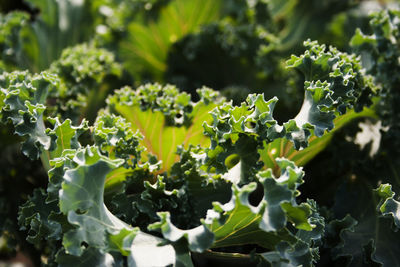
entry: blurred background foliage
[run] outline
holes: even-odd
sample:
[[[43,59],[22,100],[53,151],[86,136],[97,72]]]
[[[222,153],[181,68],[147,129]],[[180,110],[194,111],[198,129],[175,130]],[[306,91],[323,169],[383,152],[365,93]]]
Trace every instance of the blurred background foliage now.
[[[264,93],[266,99],[278,95],[279,101],[275,111],[277,120],[283,121],[293,117],[300,108],[303,97],[303,78],[298,72],[285,70],[285,62],[293,53],[302,53],[304,40],[310,39],[334,46],[343,51],[351,51],[349,43],[357,27],[365,34],[371,34],[368,13],[385,8],[398,6],[397,1],[316,0],[2,0],[0,4],[0,72],[28,69],[33,73],[48,69],[59,75],[64,91],[58,92],[53,96],[63,100],[58,107],[66,117],[73,117],[78,124],[82,117],[93,118],[107,94],[123,85],[137,85],[147,82],[171,83],[190,93],[204,85],[220,91],[237,105],[251,92]],[[19,139],[13,136],[10,129],[2,127],[0,140],[0,258],[14,257],[17,250],[29,253],[33,263],[39,264],[41,260],[36,248],[26,242],[22,232],[17,231],[17,208],[24,202],[36,187],[45,187],[47,178],[39,163],[29,161],[20,154]],[[318,183],[306,183],[303,193],[305,197],[313,197],[323,205],[334,205],[335,187],[347,192],[354,190],[353,175],[367,177],[373,172],[383,171],[386,167],[378,164],[389,154],[394,157],[395,151],[385,151],[377,154],[376,160],[361,155],[359,146],[346,140],[353,138],[359,130],[358,125],[354,124],[345,131],[340,132],[333,145],[306,166],[307,177],[316,181],[315,177],[326,176],[332,184],[327,191],[314,197]],[[377,183],[364,178],[362,187]],[[389,137],[384,135],[381,142],[388,142]],[[344,155],[348,160],[334,161]],[[338,217],[346,211],[338,211]],[[333,162],[339,166],[332,167]]]
[[[301,1],[259,0],[255,1],[241,0],[102,0],[89,1],[79,0],[60,1],[50,0],[42,1],[30,0],[16,2],[7,0],[2,6],[0,47],[1,63],[6,70],[18,69],[28,69],[35,72],[47,69],[52,62],[59,58],[64,48],[83,42],[92,42],[94,46],[108,49],[123,66],[127,73],[124,77],[125,83],[137,85],[147,82],[158,82],[175,84],[180,88],[193,94],[197,88],[205,85],[222,92],[236,103],[240,103],[250,92],[264,92],[267,98],[277,95],[281,100],[277,108],[278,119],[284,120],[296,113],[302,98],[302,90],[297,89],[303,82],[301,76],[296,73],[286,71],[284,63],[292,54],[301,52],[303,41],[309,38],[348,51],[348,43],[356,28],[361,28],[364,32],[368,32],[368,13],[388,5],[395,5],[389,1],[351,1],[333,0],[317,1],[313,0]]]

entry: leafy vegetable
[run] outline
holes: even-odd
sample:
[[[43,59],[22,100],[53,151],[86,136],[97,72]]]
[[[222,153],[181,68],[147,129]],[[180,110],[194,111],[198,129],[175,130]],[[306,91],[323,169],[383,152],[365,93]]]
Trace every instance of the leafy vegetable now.
[[[338,14],[346,14],[362,7],[332,0],[322,4],[314,1],[191,1],[171,0],[134,1],[114,0],[43,2],[31,0],[31,13],[13,12],[0,16],[0,117],[3,127],[1,131],[0,178],[0,256],[26,253],[34,265],[65,266],[223,266],[227,265],[260,266],[395,266],[399,265],[399,157],[398,90],[400,12],[393,10],[381,10],[371,15],[372,31],[367,34],[358,29],[350,42],[354,53],[340,51],[332,46],[308,39],[301,46],[300,41],[310,36],[317,39],[329,40],[314,23],[334,27],[331,20]],[[372,151],[372,143],[361,148],[360,128],[366,125],[379,127],[379,146]],[[156,82],[175,81],[190,92],[182,92],[174,85]],[[343,47],[349,35],[339,33]],[[220,66],[231,76],[219,77]],[[222,93],[202,85],[215,85]],[[134,88],[133,83],[153,81]],[[279,97],[269,97],[280,88]],[[49,53],[41,56],[47,44]],[[311,12],[307,6],[312,4],[316,6]],[[266,89],[254,89],[262,84]]]

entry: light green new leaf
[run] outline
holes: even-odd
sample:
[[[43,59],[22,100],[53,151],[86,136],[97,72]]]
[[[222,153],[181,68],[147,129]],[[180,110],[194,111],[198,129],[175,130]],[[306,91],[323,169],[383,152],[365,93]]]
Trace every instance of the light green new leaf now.
[[[169,171],[173,164],[179,160],[176,154],[176,149],[178,145],[183,145],[187,148],[189,144],[200,145],[204,147],[209,146],[209,141],[207,137],[203,135],[203,123],[212,119],[209,113],[221,100],[216,92],[205,88],[198,91],[200,97],[200,101],[195,103],[190,100],[190,96],[185,93],[180,93],[174,86],[168,86],[162,87],[158,84],[141,86],[135,91],[130,88],[126,87],[116,92],[116,94],[108,98],[108,108],[111,113],[115,113],[126,119],[130,124],[133,132],[139,131],[143,136],[143,140],[139,141],[141,145],[146,148],[148,153],[155,156],[162,161],[162,171]]]
[[[54,124],[53,128],[52,130],[48,129],[47,134],[55,139],[56,139],[56,149],[50,152],[50,158],[56,158],[60,157],[65,150],[72,149],[77,149],[81,147],[80,142],[79,144],[78,138],[84,131],[88,130],[88,125],[87,121],[83,120],[80,126],[71,126],[71,120],[68,119],[61,123],[58,118],[49,118],[49,121]]]

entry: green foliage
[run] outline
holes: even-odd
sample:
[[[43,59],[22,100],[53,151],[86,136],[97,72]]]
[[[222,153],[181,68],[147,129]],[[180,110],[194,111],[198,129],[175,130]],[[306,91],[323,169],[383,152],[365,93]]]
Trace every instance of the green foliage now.
[[[1,14],[0,17],[0,29],[1,35],[0,44],[1,56],[1,60],[5,66],[1,69],[13,69],[19,62],[24,60],[23,55],[21,49],[22,43],[20,35],[22,35],[21,31],[27,23],[28,25],[29,17],[27,14],[20,12],[16,12],[14,13],[10,13],[5,15]]]
[[[15,129],[15,133],[21,136],[27,136],[27,140],[23,144],[22,150],[24,154],[32,159],[38,159],[41,148],[47,150],[51,149],[51,138],[45,134],[45,127],[43,119],[43,114],[46,108],[45,106],[47,94],[57,87],[58,78],[52,74],[48,73],[35,74],[32,78],[28,72],[15,72],[10,74],[5,74],[1,76],[2,98],[2,118],[3,122],[11,121]]]
[[[245,1],[151,0],[40,1],[30,0],[31,13],[13,12],[0,15],[0,117],[2,125],[0,149],[0,256],[26,253],[34,265],[65,266],[241,266],[399,266],[399,198],[399,102],[400,12],[395,10],[382,10],[371,15],[371,31],[367,34],[357,31],[351,40],[354,54],[308,39],[330,40],[323,32],[329,26],[341,39],[337,41],[348,50],[349,35],[340,31],[341,15],[360,9],[356,3],[336,1]],[[372,143],[360,149],[360,132],[357,125],[361,126],[381,122],[379,146],[371,152]],[[175,84],[159,85],[161,81],[172,81],[190,92],[181,92]],[[359,17],[349,19],[363,22],[365,12],[360,10]],[[134,88],[127,84],[154,81]],[[221,93],[208,88],[204,84],[223,89]]]
[[[398,210],[399,208],[399,202],[394,199],[394,197],[395,193],[391,190],[391,186],[387,184],[384,185],[380,185],[380,187],[375,190],[381,199],[380,203],[377,208],[382,214],[382,215],[386,216],[388,215],[393,217],[394,223],[397,229],[400,225]]]
[[[128,27],[126,39],[121,42],[120,47],[120,52],[122,57],[127,59],[125,62],[126,67],[135,74],[139,74],[144,80],[149,76],[161,80],[166,68],[166,63],[168,52],[172,44],[184,36],[199,29],[201,25],[217,20],[223,3],[219,0],[174,0],[161,7],[156,18],[144,19],[139,16],[130,23]]]
[[[112,112],[125,117],[127,121],[131,123],[130,128],[134,131],[139,131],[143,136],[141,143],[147,150],[151,154],[162,160],[162,169],[168,171],[172,165],[178,159],[175,155],[177,146],[184,144],[186,148],[190,144],[207,146],[208,142],[207,138],[202,135],[203,129],[202,125],[204,121],[208,121],[212,119],[208,113],[221,101],[217,93],[206,88],[201,89],[198,91],[200,99],[197,103],[192,102],[189,95],[185,93],[180,93],[176,87],[172,86],[167,86],[163,87],[157,84],[147,84],[139,88],[135,91],[128,87],[123,88],[107,99],[108,109]]]
[[[65,1],[62,3],[53,0],[41,1],[32,0],[27,3],[31,10],[40,10],[34,19],[30,14],[15,11],[8,13],[2,20],[0,26],[7,35],[12,35],[5,40],[9,43],[12,39],[12,47],[6,44],[1,47],[3,55],[1,59],[10,64],[11,69],[28,69],[36,72],[44,70],[55,60],[60,56],[63,49],[69,46],[88,40],[92,32],[94,31],[85,1]],[[13,59],[8,59],[11,55]]]
[[[77,123],[85,117],[92,121],[96,117],[96,113],[103,104],[106,97],[114,88],[120,84],[120,79],[122,75],[121,65],[116,62],[113,54],[104,49],[96,48],[92,45],[88,44],[82,44],[64,50],[59,59],[51,64],[49,71],[58,75],[61,81],[61,85],[57,91],[51,96],[57,99],[55,116],[60,116],[64,119],[70,119]]]

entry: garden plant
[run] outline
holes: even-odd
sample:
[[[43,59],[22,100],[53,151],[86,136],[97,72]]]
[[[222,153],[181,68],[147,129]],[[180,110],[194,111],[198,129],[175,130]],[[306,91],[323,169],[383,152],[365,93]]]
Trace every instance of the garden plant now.
[[[400,5],[395,1],[275,0],[26,0],[15,6],[9,0],[0,6],[0,265],[22,260],[30,266],[400,266],[400,34]]]

